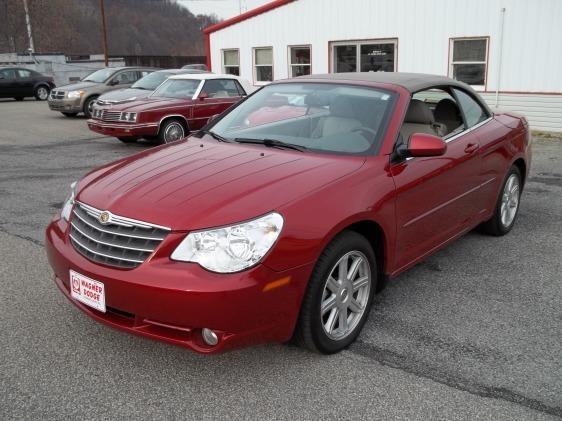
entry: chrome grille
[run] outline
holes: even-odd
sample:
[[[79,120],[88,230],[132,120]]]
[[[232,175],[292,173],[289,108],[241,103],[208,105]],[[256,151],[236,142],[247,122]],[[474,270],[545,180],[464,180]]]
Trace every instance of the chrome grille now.
[[[71,243],[77,251],[92,261],[131,270],[144,262],[154,251],[169,232],[169,228],[159,226],[111,214],[81,203],[77,203],[73,211],[70,234]],[[101,221],[102,214],[109,216],[109,221],[102,223]]]
[[[100,120],[104,121],[113,122],[120,121],[121,115],[122,113],[119,111],[112,111],[104,109],[95,108],[93,113],[93,117]]]
[[[50,95],[52,99],[64,99],[65,93],[64,91],[51,90]]]

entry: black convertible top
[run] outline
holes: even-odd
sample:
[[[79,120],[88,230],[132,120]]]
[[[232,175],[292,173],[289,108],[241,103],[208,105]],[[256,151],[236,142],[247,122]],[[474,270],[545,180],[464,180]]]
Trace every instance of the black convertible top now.
[[[468,85],[448,77],[436,75],[419,73],[389,72],[351,72],[345,73],[322,74],[302,76],[295,79],[341,80],[373,82],[380,83],[393,84],[404,88],[412,93],[429,88],[439,86],[457,86],[469,91],[473,92],[472,88]]]

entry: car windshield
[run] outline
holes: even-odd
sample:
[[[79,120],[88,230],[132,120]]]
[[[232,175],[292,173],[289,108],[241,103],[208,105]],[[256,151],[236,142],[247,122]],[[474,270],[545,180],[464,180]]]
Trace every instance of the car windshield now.
[[[341,84],[327,83],[306,83],[295,83],[274,84],[266,86],[233,109],[210,128],[212,133],[225,139],[251,143],[261,142],[268,146],[279,146],[280,142],[308,150],[346,154],[364,154],[378,149],[381,140],[395,100],[396,94],[391,91],[379,89]]]
[[[114,74],[117,70],[116,69],[108,68],[104,68],[106,69],[101,69],[94,72],[90,74],[83,79],[83,81],[88,81],[100,83],[104,82],[106,80]]]
[[[159,72],[153,72],[142,78],[132,85],[131,88],[142,89],[151,91],[155,89],[170,76],[174,73],[168,72],[163,72],[157,71]]]
[[[157,88],[150,96],[156,97],[179,98],[191,98],[195,93],[200,83],[200,80],[190,79],[168,79]]]

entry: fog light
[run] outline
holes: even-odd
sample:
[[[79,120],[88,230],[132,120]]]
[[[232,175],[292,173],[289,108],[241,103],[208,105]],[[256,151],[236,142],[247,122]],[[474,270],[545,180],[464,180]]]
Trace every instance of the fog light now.
[[[202,330],[202,335],[203,339],[207,345],[212,346],[214,346],[218,344],[218,336],[211,329],[205,328],[203,329]]]

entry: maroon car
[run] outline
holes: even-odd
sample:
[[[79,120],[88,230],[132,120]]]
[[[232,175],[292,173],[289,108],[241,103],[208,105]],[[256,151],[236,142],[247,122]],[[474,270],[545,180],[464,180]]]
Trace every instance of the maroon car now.
[[[74,183],[62,209],[46,230],[46,248],[57,286],[72,303],[94,319],[124,331],[210,353],[261,342],[294,340],[309,349],[329,354],[346,348],[357,338],[369,314],[376,289],[477,226],[495,237],[505,235],[514,227],[531,160],[530,132],[525,117],[493,112],[469,85],[444,77],[418,74],[374,72],[318,75],[273,82],[235,106],[184,142],[177,142],[107,164]],[[467,286],[455,279],[460,301]],[[373,318],[384,316],[384,307],[372,313]],[[135,107],[142,117],[145,108]]]
[[[212,116],[219,114],[255,89],[245,80],[231,75],[209,74],[183,74],[171,77],[164,82],[148,97],[128,102],[105,106],[96,104],[92,114],[92,118],[88,120],[88,127],[93,131],[109,136],[113,136],[126,143],[135,141],[139,138],[155,139],[160,144],[176,141],[187,136],[192,131],[197,130],[204,126]]]

